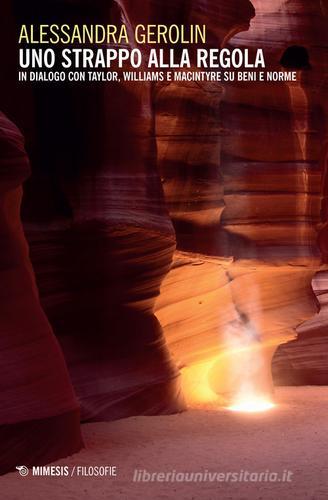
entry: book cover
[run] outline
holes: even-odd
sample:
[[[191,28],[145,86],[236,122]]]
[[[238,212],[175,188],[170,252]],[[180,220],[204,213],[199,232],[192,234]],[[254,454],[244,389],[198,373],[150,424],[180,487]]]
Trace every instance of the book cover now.
[[[148,499],[326,499],[328,494],[326,433],[328,398],[328,291],[327,169],[328,1],[316,0],[2,0],[0,23],[0,471],[1,497],[7,500]]]

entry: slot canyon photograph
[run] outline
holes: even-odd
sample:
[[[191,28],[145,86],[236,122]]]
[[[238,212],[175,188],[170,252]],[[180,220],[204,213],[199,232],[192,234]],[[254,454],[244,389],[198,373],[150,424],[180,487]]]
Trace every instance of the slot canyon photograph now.
[[[4,500],[132,500],[136,499],[159,500],[326,500],[328,496],[328,0],[2,0],[0,22],[0,498]],[[182,39],[173,44],[177,61],[187,46],[192,61],[188,73],[197,72],[197,49],[240,50],[254,62],[258,48],[263,50],[266,71],[280,76],[272,80],[215,78],[224,69],[211,69],[213,80],[124,80],[123,70],[136,71],[127,60],[124,70],[115,62],[113,67],[119,76],[115,81],[46,81],[24,82],[18,80],[20,26],[61,26],[124,26],[130,39],[111,41],[110,47],[141,50],[144,69],[154,47],[168,57],[172,44],[164,36],[139,43],[132,36],[140,26],[183,27]],[[198,39],[189,27],[206,27],[206,41]],[[50,47],[36,40],[31,47],[44,50]],[[52,45],[56,58],[66,45]],[[235,72],[250,72],[245,61]]]

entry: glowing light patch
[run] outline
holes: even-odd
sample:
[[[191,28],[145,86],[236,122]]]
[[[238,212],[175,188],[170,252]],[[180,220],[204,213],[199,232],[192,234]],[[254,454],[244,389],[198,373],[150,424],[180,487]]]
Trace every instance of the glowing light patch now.
[[[263,399],[259,398],[252,398],[240,400],[228,407],[229,411],[240,412],[245,412],[249,413],[262,412],[267,411],[275,407],[275,404],[268,400]]]

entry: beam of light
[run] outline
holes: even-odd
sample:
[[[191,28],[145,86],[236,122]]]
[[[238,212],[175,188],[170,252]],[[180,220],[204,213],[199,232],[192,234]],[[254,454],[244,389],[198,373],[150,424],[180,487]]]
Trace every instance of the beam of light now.
[[[265,360],[265,348],[263,344],[257,343],[255,344],[250,344],[247,348],[243,348],[238,351],[233,351],[230,355],[230,362],[235,384],[236,391],[231,393],[230,403],[226,408],[231,411],[236,412],[255,413],[264,412],[272,409],[275,405],[272,400],[272,391],[269,382],[269,376],[267,372],[270,370],[270,364],[271,356]]]
[[[256,327],[245,314],[239,312],[239,320],[232,322],[225,330],[225,350],[219,357],[209,373],[209,386],[217,393],[225,397],[227,401],[224,407],[230,411],[252,413],[270,411],[275,405],[272,400],[273,388],[271,372],[271,361],[275,346],[268,342],[262,342]]]

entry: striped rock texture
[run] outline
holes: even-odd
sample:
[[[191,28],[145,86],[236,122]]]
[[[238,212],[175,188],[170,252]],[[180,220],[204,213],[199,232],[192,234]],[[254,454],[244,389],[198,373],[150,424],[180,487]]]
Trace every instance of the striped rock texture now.
[[[165,207],[160,179],[156,170],[156,146],[152,129],[151,88],[147,85],[136,85],[130,88],[114,84],[98,92],[99,106],[95,110],[83,105],[88,93],[76,91],[73,97],[74,107],[68,114],[73,119],[80,108],[84,108],[84,121],[79,126],[81,133],[88,136],[93,128],[100,131],[95,143],[79,144],[80,138],[76,137],[76,143],[67,145],[65,137],[61,134],[58,152],[49,162],[45,154],[40,169],[46,164],[57,184],[52,196],[48,214],[37,204],[26,205],[26,229],[44,308],[64,350],[73,382],[82,407],[83,421],[111,419],[136,414],[171,413],[184,408],[178,380],[179,374],[168,353],[161,327],[153,314],[153,307],[163,278],[169,270],[175,246],[175,235]],[[43,95],[39,94],[40,106],[45,107],[53,99],[54,107],[41,112],[39,125],[47,136],[42,140],[47,149],[54,149],[56,138],[54,124],[48,121],[49,113],[59,118],[63,111],[59,96],[50,88]],[[38,185],[31,186],[31,197],[44,180],[35,178]],[[70,153],[78,156],[74,168],[67,157]]]

